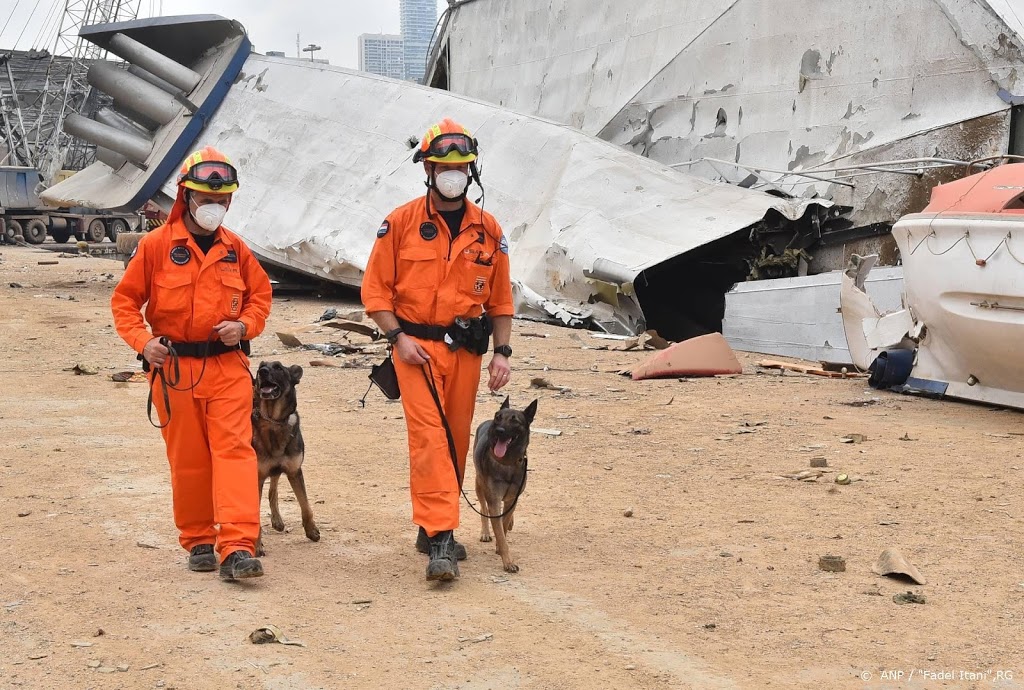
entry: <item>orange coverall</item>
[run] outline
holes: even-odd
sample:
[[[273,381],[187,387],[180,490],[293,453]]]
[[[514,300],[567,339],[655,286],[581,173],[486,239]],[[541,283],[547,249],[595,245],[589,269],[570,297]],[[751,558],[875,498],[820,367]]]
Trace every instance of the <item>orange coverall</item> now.
[[[174,517],[181,545],[187,550],[199,544],[214,544],[221,562],[236,549],[254,554],[260,526],[257,462],[251,442],[252,384],[247,356],[239,350],[207,358],[204,373],[202,358],[180,357],[180,391],[168,387],[171,416],[168,424],[160,379],[154,383],[153,395],[170,464]],[[111,304],[117,333],[140,354],[152,336],[165,336],[173,342],[203,342],[217,337],[212,328],[223,320],[244,322],[247,341],[262,332],[270,312],[272,291],[268,276],[245,244],[223,226],[216,231],[218,239],[205,258],[181,219],[186,207],[181,190],[166,224],[143,237],[112,297]],[[145,316],[153,331],[148,332],[140,311],[147,302]],[[189,259],[182,264],[183,248],[187,248]]]
[[[485,309],[490,317],[514,315],[507,245],[497,221],[468,200],[460,232],[453,242],[444,219],[432,208],[429,216],[423,196],[392,211],[378,232],[362,283],[361,296],[366,312],[392,311],[398,318],[421,325],[451,326],[457,317],[479,317]],[[406,419],[410,460],[410,485],[414,523],[424,528],[428,536],[459,527],[460,488],[453,468],[444,428],[424,376],[425,366],[404,364],[395,354],[394,359]],[[464,477],[471,427],[480,380],[482,357],[462,348],[453,352],[442,342],[416,339],[430,356],[433,380],[453,434],[459,466],[459,475]]]

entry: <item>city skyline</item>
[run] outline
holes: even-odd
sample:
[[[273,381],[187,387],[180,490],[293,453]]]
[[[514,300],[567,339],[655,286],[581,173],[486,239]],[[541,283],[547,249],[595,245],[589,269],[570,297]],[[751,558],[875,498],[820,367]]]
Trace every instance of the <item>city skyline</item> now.
[[[405,79],[403,40],[400,35],[390,34],[363,34],[358,37],[359,47],[359,63],[358,68],[363,71],[395,79]]]
[[[430,42],[438,17],[436,0],[400,0],[400,23],[403,42],[405,78],[410,81],[422,83],[425,71],[425,61]]]

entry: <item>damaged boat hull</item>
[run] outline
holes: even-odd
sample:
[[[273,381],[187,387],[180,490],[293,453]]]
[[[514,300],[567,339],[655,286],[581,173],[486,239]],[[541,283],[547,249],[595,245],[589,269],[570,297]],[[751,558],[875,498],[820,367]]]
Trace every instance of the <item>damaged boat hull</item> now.
[[[861,340],[862,366],[882,352],[898,349],[916,349],[912,370],[904,382],[897,382],[901,390],[939,395],[997,405],[1024,409],[1024,368],[1019,367],[1019,347],[1024,338],[1024,164],[1005,165],[935,189],[931,203],[922,213],[907,215],[894,226],[892,233],[899,247],[904,267],[904,310],[867,316],[858,324],[853,318],[847,331],[848,338]],[[844,310],[858,310],[865,301],[853,283],[844,285]]]
[[[223,69],[212,77],[231,84],[190,139],[183,122],[196,123],[187,109],[152,133],[152,152],[147,159],[124,163],[116,170],[100,162],[44,192],[47,201],[104,208],[141,201],[138,196],[158,182],[165,205],[174,195],[174,174],[189,149],[211,144],[226,152],[241,170],[241,187],[225,220],[263,260],[313,277],[358,288],[378,226],[389,211],[423,191],[424,170],[411,162],[413,148],[428,125],[449,115],[465,123],[481,141],[481,171],[486,190],[485,208],[498,218],[508,237],[519,314],[575,326],[587,325],[618,333],[637,334],[654,327],[673,340],[721,329],[725,292],[750,269],[741,260],[733,274],[718,270],[720,285],[708,289],[721,304],[710,310],[700,306],[682,278],[700,273],[686,262],[708,262],[708,247],[732,243],[751,249],[750,235],[760,228],[782,228],[790,234],[827,212],[828,202],[783,199],[685,174],[574,129],[439,90],[331,66],[248,53],[238,70]],[[86,29],[82,36],[100,44],[121,33],[146,44],[149,20]],[[207,62],[185,65],[198,70],[227,48],[214,41],[203,54]],[[194,33],[203,21],[184,17],[181,24]],[[163,31],[174,31],[164,19]],[[175,94],[187,101],[191,93]]]

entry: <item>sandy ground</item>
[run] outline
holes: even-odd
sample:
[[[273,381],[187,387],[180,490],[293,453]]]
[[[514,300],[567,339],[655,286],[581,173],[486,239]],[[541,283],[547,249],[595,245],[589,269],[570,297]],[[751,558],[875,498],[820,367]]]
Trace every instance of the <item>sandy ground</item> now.
[[[266,577],[247,584],[224,584],[212,573],[188,573],[172,520],[168,474],[161,438],[145,419],[146,385],[112,382],[109,374],[138,368],[133,354],[113,331],[108,301],[122,263],[100,258],[58,256],[35,248],[2,247],[0,255],[0,509],[2,513],[0,592],[0,688],[766,688],[1015,688],[1024,686],[1024,540],[1021,535],[1024,430],[1018,412],[872,392],[864,381],[757,372],[755,356],[741,355],[746,373],[735,378],[633,382],[613,372],[636,365],[650,353],[581,349],[610,343],[576,331],[517,321],[512,400],[517,407],[540,398],[536,427],[561,430],[561,436],[533,435],[530,484],[520,503],[510,543],[521,572],[507,575],[491,545],[479,543],[479,520],[466,508],[458,535],[471,552],[453,586],[426,583],[424,557],[414,552],[402,408],[373,391],[364,410],[357,404],[367,385],[366,368],[309,368],[318,353],[283,347],[273,332],[311,324],[334,301],[278,298],[266,333],[254,341],[253,365],[268,358],[306,367],[300,398],[307,449],[305,475],[323,540],[307,542],[289,489],[283,491],[286,534],[272,531],[265,501]],[[928,582],[920,587],[873,574],[870,566],[887,547],[898,547]],[[306,646],[253,645],[248,633],[269,622]],[[819,482],[798,482],[779,475],[809,467],[811,457],[827,457],[828,471]],[[821,572],[817,559],[828,553],[846,558],[846,572]],[[502,400],[483,391],[479,398],[477,421],[491,416]],[[927,603],[898,605],[892,596],[910,590],[924,595]],[[543,376],[569,392],[530,389],[531,376]],[[831,480],[839,471],[861,480],[839,487]],[[307,337],[321,343],[338,335],[326,328]],[[99,367],[97,375],[75,375],[75,364]],[[840,443],[848,432],[866,434],[864,443]],[[367,361],[351,355],[331,359],[338,364]]]

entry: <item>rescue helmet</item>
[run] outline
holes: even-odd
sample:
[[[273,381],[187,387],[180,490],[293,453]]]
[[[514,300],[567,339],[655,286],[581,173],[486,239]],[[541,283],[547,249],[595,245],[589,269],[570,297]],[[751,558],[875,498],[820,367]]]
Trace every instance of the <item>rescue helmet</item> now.
[[[420,147],[414,154],[413,162],[426,161],[455,164],[471,163],[477,159],[478,149],[478,141],[473,137],[468,129],[449,118],[445,118],[428,129],[422,140]]]
[[[207,146],[192,153],[184,162],[180,170],[177,180],[179,186],[205,193],[218,194],[229,194],[235,192],[238,188],[237,171],[227,156],[211,146]]]

